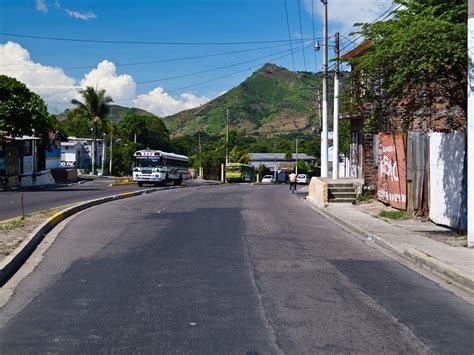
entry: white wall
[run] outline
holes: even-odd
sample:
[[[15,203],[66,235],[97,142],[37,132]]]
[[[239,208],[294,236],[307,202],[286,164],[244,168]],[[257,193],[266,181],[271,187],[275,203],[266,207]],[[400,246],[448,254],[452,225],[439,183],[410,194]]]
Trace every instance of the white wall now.
[[[468,246],[474,248],[474,91],[474,68],[470,65],[469,71],[468,98],[468,151],[467,155],[468,159],[468,201],[467,205],[468,211]],[[472,0],[470,0],[469,3],[468,37],[469,59],[474,62],[474,5]]]
[[[462,201],[463,173],[465,154],[465,134],[460,132],[452,133],[442,133],[434,132],[429,135],[430,176],[429,189],[429,204],[430,212],[429,217],[433,222],[454,228],[458,228],[463,206]]]

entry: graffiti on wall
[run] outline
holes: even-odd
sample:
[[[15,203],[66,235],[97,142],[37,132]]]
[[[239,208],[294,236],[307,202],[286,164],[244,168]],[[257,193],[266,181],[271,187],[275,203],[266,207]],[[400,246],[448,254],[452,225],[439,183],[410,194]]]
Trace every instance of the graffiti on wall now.
[[[379,133],[378,171],[377,197],[381,201],[399,209],[406,209],[407,200],[406,189],[406,168],[405,145],[405,138],[404,134],[391,134]]]

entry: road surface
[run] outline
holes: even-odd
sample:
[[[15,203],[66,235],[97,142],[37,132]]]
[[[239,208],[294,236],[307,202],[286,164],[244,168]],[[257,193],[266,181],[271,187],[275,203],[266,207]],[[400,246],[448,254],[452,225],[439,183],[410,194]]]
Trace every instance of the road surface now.
[[[24,199],[24,213],[27,214],[48,209],[67,205],[84,201],[126,192],[149,188],[154,185],[145,185],[141,188],[136,185],[108,186],[115,180],[103,179],[99,179],[89,180],[82,184],[73,184],[72,186],[56,187],[52,187],[41,189],[23,191]],[[0,191],[0,221],[21,216],[21,200],[20,191]],[[195,184],[195,181],[184,182],[189,185]]]
[[[384,255],[366,243],[351,236],[310,209],[297,194],[291,195],[286,185],[225,185],[163,191],[94,207],[73,218],[61,229],[36,269],[25,277],[17,287],[14,296],[0,311],[0,353],[177,353],[215,354],[276,353],[301,354],[334,353],[472,353],[474,346],[474,307],[431,281]]]

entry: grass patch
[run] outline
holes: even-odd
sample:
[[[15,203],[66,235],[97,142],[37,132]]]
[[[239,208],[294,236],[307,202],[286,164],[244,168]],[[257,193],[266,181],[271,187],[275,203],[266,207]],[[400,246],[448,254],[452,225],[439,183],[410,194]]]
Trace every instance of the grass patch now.
[[[14,229],[23,227],[24,225],[24,219],[20,218],[17,218],[10,220],[7,222],[1,225],[0,226],[1,229],[9,231]]]
[[[381,211],[379,215],[381,217],[396,220],[406,220],[410,218],[410,216],[408,212],[404,210],[399,210],[395,211]]]
[[[29,225],[31,221],[42,220],[52,216],[56,213],[68,207],[73,205],[68,205],[40,211],[25,215],[24,218],[19,217],[8,220],[3,223],[0,223],[0,231],[6,231],[8,232],[23,228],[27,224]]]
[[[359,194],[358,196],[357,194],[356,200],[359,202],[372,202],[373,198],[372,195],[364,194]]]

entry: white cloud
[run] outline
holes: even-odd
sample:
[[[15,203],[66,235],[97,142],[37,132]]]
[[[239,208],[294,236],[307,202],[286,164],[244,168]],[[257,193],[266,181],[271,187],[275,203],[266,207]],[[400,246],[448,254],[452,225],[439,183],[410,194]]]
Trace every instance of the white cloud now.
[[[210,99],[204,96],[199,97],[189,93],[184,93],[176,98],[166,93],[162,87],[157,87],[146,94],[138,96],[134,101],[134,106],[149,111],[162,117],[176,113],[180,111],[193,108],[201,105],[209,101]]]
[[[14,42],[8,42],[4,45],[0,44],[0,74],[4,74],[17,79],[26,85],[31,90],[41,96],[48,105],[49,113],[61,113],[67,108],[71,108],[70,100],[74,98],[80,100],[79,89],[88,86],[101,89],[105,89],[107,94],[111,96],[116,103],[120,105],[142,108],[160,116],[164,116],[188,109],[196,107],[209,101],[209,98],[203,96],[199,97],[189,93],[184,93],[177,97],[170,96],[162,87],[158,87],[143,95],[136,96],[136,83],[132,76],[125,74],[117,74],[116,65],[110,61],[104,60],[88,73],[85,74],[83,79],[78,82],[65,74],[63,68],[47,66],[32,61],[29,52],[19,44]]]
[[[46,13],[48,12],[48,7],[45,2],[44,0],[36,0],[36,9],[41,12]]]
[[[85,74],[84,79],[80,81],[80,86],[84,88],[89,86],[106,89],[107,94],[115,100],[122,100],[136,97],[135,96],[136,84],[133,78],[127,74],[117,75],[115,63],[105,60],[104,60],[96,66],[98,67]]]
[[[72,98],[79,98],[75,85],[75,79],[66,76],[62,68],[46,66],[36,63],[31,60],[29,52],[18,44],[13,42],[8,42],[0,47],[0,73],[13,77],[25,84],[34,92],[41,96],[49,105],[50,111],[62,111],[69,106],[69,103]]]
[[[74,11],[69,9],[65,9],[65,12],[70,16],[79,19],[83,20],[96,19],[97,17],[98,16],[94,13],[90,11],[86,12],[82,12]]]
[[[338,30],[344,34],[347,34],[357,29],[353,27],[353,23],[367,22],[371,22],[374,20],[392,5],[392,0],[355,0],[351,1],[345,0],[330,0],[328,3],[329,34]],[[305,0],[305,7],[308,12],[311,13],[311,1],[313,2],[315,16],[322,19],[324,8],[320,0],[309,0]]]

